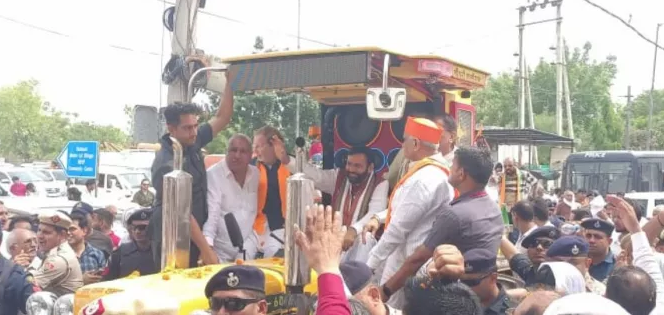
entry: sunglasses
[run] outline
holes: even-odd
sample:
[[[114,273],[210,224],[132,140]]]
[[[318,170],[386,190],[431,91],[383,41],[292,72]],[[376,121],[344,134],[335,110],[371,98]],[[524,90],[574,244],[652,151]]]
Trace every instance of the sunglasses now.
[[[231,298],[227,298],[211,297],[209,300],[210,308],[212,311],[217,312],[223,307],[225,310],[233,312],[241,311],[250,304],[256,303],[260,301],[260,299],[253,299]]]
[[[491,272],[489,272],[482,275],[478,278],[466,279],[460,279],[460,282],[470,287],[474,287],[479,285],[481,282],[483,280],[488,277],[492,275],[495,271]]]
[[[536,239],[534,243],[529,246],[529,248],[537,248],[538,246],[542,246],[542,248],[548,248],[552,245],[553,241],[548,239]]]

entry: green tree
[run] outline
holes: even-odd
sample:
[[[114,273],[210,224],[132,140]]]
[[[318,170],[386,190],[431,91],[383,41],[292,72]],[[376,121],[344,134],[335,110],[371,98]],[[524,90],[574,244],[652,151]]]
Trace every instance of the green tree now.
[[[650,105],[650,91],[645,91],[634,99],[631,109],[632,115],[630,138],[630,149],[635,150],[645,150],[648,137],[648,124]],[[651,150],[664,150],[664,122],[664,94],[664,90],[655,90],[653,94],[653,117],[651,143]],[[625,112],[630,109],[624,109]]]
[[[19,82],[15,85],[0,88],[0,136],[0,150],[4,157],[22,162],[27,162],[40,159],[51,159],[55,157],[66,143],[71,140],[88,140],[107,141],[122,144],[126,143],[127,137],[121,130],[111,126],[98,126],[88,122],[71,123],[71,119],[78,116],[74,113],[63,113],[50,106],[48,102],[44,102],[37,92],[38,82],[32,80]]]
[[[608,56],[602,61],[591,60],[589,56],[593,45],[587,42],[582,48],[566,49],[567,67],[568,71],[573,124],[577,149],[584,150],[619,149],[622,143],[623,122],[620,108],[612,102],[610,95],[611,84],[617,73],[615,56]],[[518,78],[514,72],[506,72],[490,78],[486,88],[475,92],[472,99],[477,107],[478,121],[485,125],[492,125],[510,128],[518,127]],[[534,116],[536,129],[555,133],[556,75],[556,67],[542,58],[533,71],[529,71]],[[540,162],[545,162],[548,155],[548,148],[540,148]]]
[[[234,98],[234,115],[228,127],[205,148],[211,153],[226,153],[227,139],[235,133],[242,133],[252,137],[254,131],[266,125],[272,126],[280,130],[285,137],[287,149],[295,147],[297,94],[282,92],[270,91],[268,92],[236,92]],[[318,103],[307,95],[300,95],[300,135],[306,136],[309,125],[320,125],[320,111]],[[201,117],[206,120],[216,111],[219,105],[219,94],[208,92],[209,106],[210,112]],[[273,49],[265,49],[263,40],[260,36],[255,39],[254,53],[276,51]]]

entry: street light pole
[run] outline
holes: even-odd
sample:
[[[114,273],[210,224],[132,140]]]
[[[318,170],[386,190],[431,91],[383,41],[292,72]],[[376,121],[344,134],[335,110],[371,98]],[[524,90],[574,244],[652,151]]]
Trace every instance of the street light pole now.
[[[296,138],[300,136],[300,98],[301,96],[299,92],[298,92],[296,96]],[[297,49],[300,50],[300,41],[301,19],[301,0],[298,0],[297,21]]]
[[[658,46],[659,34],[659,30],[663,23],[658,23],[656,29],[655,50],[653,63],[652,78],[651,82],[650,99],[650,106],[648,120],[648,134],[646,146],[646,150],[651,150],[652,134],[652,128],[654,105],[654,91],[656,72],[657,60]]]

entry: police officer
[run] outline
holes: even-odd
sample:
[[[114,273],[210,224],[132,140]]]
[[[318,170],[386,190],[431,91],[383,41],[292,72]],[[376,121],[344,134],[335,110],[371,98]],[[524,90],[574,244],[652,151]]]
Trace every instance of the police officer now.
[[[112,280],[124,277],[137,270],[142,275],[152,274],[157,272],[153,259],[150,240],[147,235],[146,230],[149,223],[152,212],[151,208],[135,209],[128,217],[126,222],[126,226],[129,231],[131,240],[130,242],[121,244],[119,248],[112,253],[109,269],[109,273],[104,280]]]
[[[211,315],[231,314],[254,315],[267,314],[268,309],[268,305],[265,298],[265,277],[263,272],[256,267],[244,265],[232,265],[224,268],[212,277],[207,284],[205,288],[205,294],[209,301]]]
[[[546,252],[553,242],[560,237],[560,231],[553,226],[548,226],[544,225],[531,232],[528,236],[524,238],[521,244],[527,250],[527,254],[517,253],[516,247],[512,246],[510,252],[514,253],[509,260],[510,268],[513,271],[525,282],[526,286],[534,284],[536,272],[540,264],[546,260]],[[507,250],[502,250],[506,256],[509,255]]]
[[[75,253],[68,243],[68,230],[72,222],[69,214],[60,210],[55,211],[44,211],[40,213],[38,217],[39,223],[37,237],[40,249],[46,253],[45,258],[39,268],[27,270],[32,276],[31,280],[43,290],[51,292],[58,296],[70,293],[74,293],[77,289],[83,286],[83,278],[79,262]]]
[[[583,221],[581,225],[585,230],[584,235],[589,244],[589,251],[588,256],[591,258],[592,262],[589,268],[589,272],[591,276],[599,281],[604,281],[612,271],[614,268],[617,260],[610,248],[610,244],[612,244],[612,240],[611,236],[614,230],[614,225],[610,222],[594,218]]]
[[[484,310],[484,315],[501,315],[506,314],[507,309],[513,307],[513,304],[502,287],[497,281],[498,277],[497,266],[497,253],[484,249],[478,248],[469,250],[463,255],[465,274],[461,277],[460,281],[470,287],[476,294],[479,298]]]
[[[554,242],[549,248],[547,252],[547,261],[562,261],[567,262],[573,265],[585,276],[586,288],[588,292],[592,292],[597,294],[604,295],[607,287],[601,282],[593,278],[588,271],[588,267],[591,263],[591,259],[588,257],[589,245],[585,238],[578,236],[563,236]]]

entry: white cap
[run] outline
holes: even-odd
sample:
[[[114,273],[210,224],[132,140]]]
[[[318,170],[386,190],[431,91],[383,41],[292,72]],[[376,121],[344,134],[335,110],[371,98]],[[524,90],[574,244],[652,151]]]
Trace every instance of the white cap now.
[[[613,301],[593,293],[584,292],[565,296],[551,303],[544,313],[544,315],[566,315],[570,314],[587,315],[628,315],[630,314],[619,305]]]

